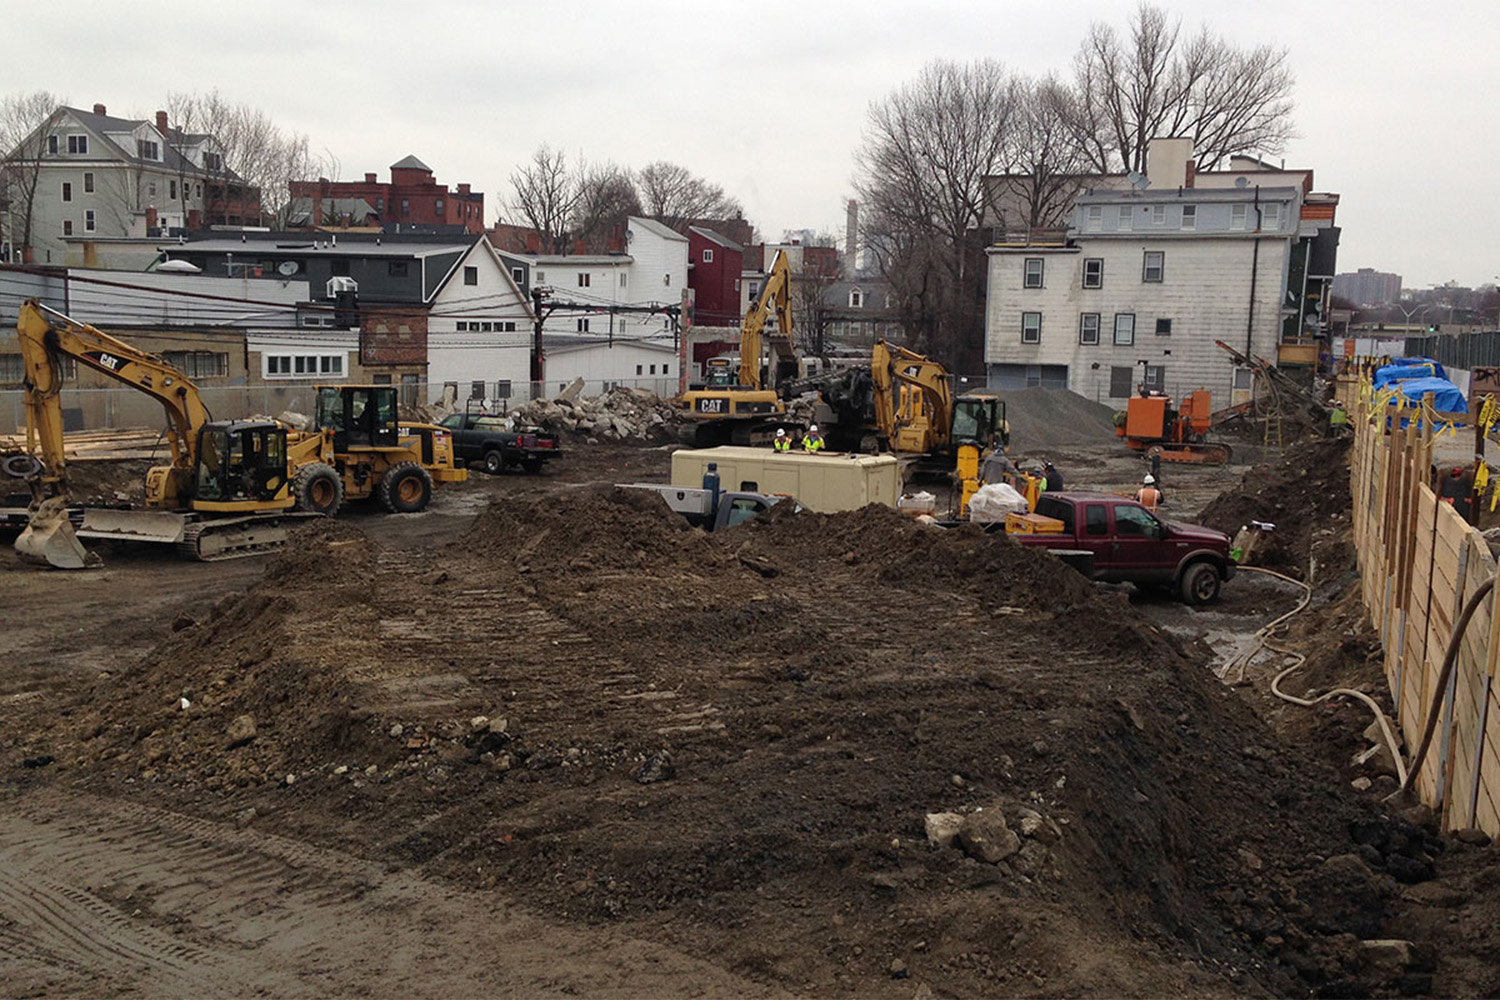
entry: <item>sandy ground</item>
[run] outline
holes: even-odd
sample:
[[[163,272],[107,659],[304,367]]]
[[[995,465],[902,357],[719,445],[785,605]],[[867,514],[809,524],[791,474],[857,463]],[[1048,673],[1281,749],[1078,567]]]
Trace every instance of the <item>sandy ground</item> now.
[[[1416,904],[1385,874],[1349,875],[1350,829],[1376,814],[1341,772],[1351,717],[1335,740],[1268,702],[1253,682],[1234,694],[1213,676],[1259,625],[1296,602],[1289,585],[1245,574],[1228,584],[1220,606],[1200,612],[1120,587],[1091,587],[1028,557],[959,536],[935,548],[884,520],[771,523],[729,538],[710,538],[599,494],[597,484],[666,478],[666,450],[584,446],[543,476],[483,477],[439,493],[428,513],[398,518],[356,512],[288,557],[196,565],[122,548],[91,574],[44,573],[0,560],[9,667],[1,677],[0,990],[10,995],[476,994],[535,995],[1276,995],[1488,991],[1486,946],[1470,936],[1435,988],[1429,964],[1372,974],[1358,959],[1358,937],[1413,936],[1432,942],[1492,915],[1483,881]],[[924,842],[924,812],[999,809],[1018,830],[1031,812],[1044,824],[998,867]],[[1144,466],[1111,443],[1050,451],[1073,487],[1133,492]],[[1171,516],[1189,519],[1246,470],[1166,468]],[[225,748],[225,725],[244,711],[261,729],[249,746]],[[1364,667],[1343,643],[1318,662],[1330,677]],[[1371,899],[1347,913],[1326,899]],[[470,728],[479,713],[506,730]]]

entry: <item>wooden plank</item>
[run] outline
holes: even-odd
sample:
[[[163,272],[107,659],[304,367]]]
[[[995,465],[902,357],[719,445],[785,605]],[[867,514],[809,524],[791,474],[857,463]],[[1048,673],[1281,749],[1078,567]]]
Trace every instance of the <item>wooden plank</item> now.
[[[1464,543],[1472,529],[1450,503],[1441,503],[1438,507],[1438,535],[1447,547],[1456,552]]]

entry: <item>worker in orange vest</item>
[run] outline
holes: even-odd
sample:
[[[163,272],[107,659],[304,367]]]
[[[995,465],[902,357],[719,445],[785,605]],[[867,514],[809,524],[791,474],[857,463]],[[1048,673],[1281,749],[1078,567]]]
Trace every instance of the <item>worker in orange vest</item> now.
[[[1161,489],[1157,487],[1155,477],[1148,473],[1144,478],[1142,487],[1137,491],[1134,499],[1154,515],[1164,500],[1164,494]]]

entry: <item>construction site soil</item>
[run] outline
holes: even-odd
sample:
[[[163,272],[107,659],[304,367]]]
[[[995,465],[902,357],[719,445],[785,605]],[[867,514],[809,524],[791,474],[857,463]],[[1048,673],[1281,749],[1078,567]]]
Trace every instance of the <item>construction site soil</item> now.
[[[4,567],[0,580],[8,605],[39,616],[26,678],[3,683],[2,795],[29,840],[0,823],[0,858],[35,860],[46,837],[112,839],[108,803],[173,844],[242,844],[297,861],[255,869],[291,893],[333,863],[294,844],[339,855],[339,905],[395,935],[352,955],[332,946],[276,964],[272,929],[256,939],[261,970],[228,986],[296,993],[465,991],[634,995],[673,993],[896,996],[1047,995],[1381,995],[1494,993],[1495,869],[1486,850],[1452,843],[1351,789],[1347,750],[1367,721],[1345,706],[1311,714],[1268,698],[1261,664],[1235,689],[1213,676],[1213,636],[1194,612],[1119,588],[1096,588],[1048,556],[974,529],[929,530],[886,508],[823,516],[786,507],[718,535],[690,528],[653,497],[610,485],[664,472],[666,451],[582,447],[550,476],[482,478],[441,492],[433,513],[409,518],[357,517],[310,526],[256,578],[241,562],[188,568],[202,575],[148,607],[162,638],[140,656],[108,655],[103,619],[78,626],[67,588],[92,587],[128,621],[132,601],[104,583]],[[1206,511],[1219,523],[1276,519],[1288,569],[1306,568],[1310,551],[1344,583],[1315,574],[1319,624],[1283,641],[1320,641],[1305,678],[1380,686],[1349,569],[1336,445],[1320,445],[1250,475],[1257,489],[1272,468],[1307,469],[1330,494],[1288,479],[1317,508],[1301,520],[1272,496],[1224,496]],[[150,891],[117,874],[75,889],[142,939],[169,931],[204,954],[248,931],[218,929],[179,893],[211,875],[186,868]],[[126,992],[152,980],[98,977],[12,944],[0,922],[0,947],[23,955],[4,992]],[[1246,574],[1226,586],[1225,613],[1246,634],[1296,600]],[[164,579],[169,564],[120,553],[116,584]],[[1370,938],[1412,938],[1418,956],[1392,966],[1359,944]],[[927,816],[950,811],[967,817],[957,844],[929,843]],[[504,942],[489,942],[467,924],[526,919]],[[235,919],[271,929],[284,898]],[[414,876],[429,882],[392,902],[390,886]],[[49,810],[84,817],[58,833]],[[64,667],[47,674],[42,639]]]

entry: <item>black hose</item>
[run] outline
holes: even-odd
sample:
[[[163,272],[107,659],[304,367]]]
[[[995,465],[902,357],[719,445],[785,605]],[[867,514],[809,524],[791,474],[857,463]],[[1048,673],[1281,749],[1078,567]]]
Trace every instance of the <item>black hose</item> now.
[[[1478,586],[1466,603],[1449,641],[1435,689],[1435,695],[1424,728],[1422,739],[1410,763],[1406,778],[1395,795],[1408,792],[1415,782],[1425,756],[1429,749],[1445,699],[1437,695],[1446,688],[1455,665],[1460,644],[1470,620],[1481,602],[1495,586],[1496,577],[1492,576]]]

